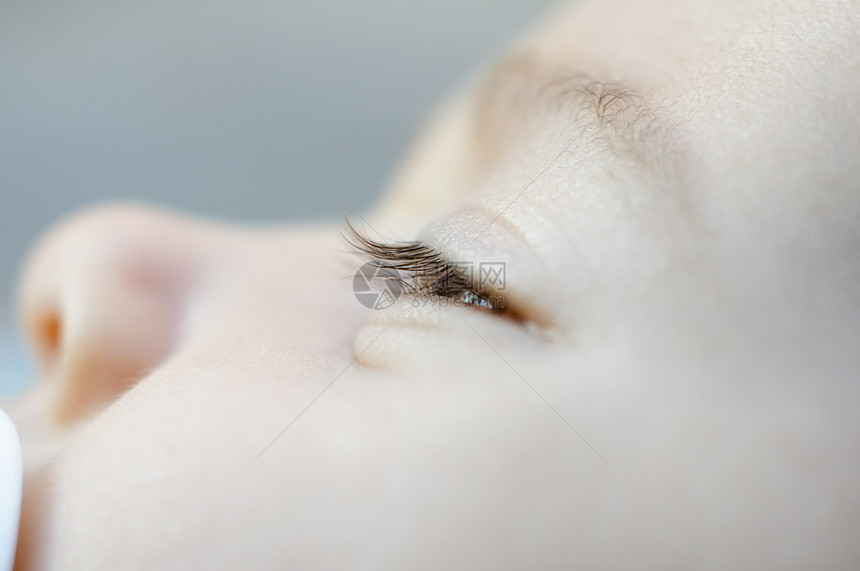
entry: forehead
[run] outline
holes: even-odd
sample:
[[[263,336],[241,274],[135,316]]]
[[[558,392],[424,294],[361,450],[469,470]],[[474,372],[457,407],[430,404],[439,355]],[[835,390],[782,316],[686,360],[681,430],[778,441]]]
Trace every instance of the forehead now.
[[[630,0],[576,3],[552,16],[542,28],[521,43],[519,49],[527,49],[544,65],[564,65],[605,82],[625,86],[645,99],[651,109],[667,109],[681,130],[686,158],[697,176],[691,183],[699,192],[714,196],[731,187],[739,194],[729,200],[740,205],[760,196],[752,193],[764,188],[766,201],[779,201],[782,205],[802,204],[812,188],[849,189],[839,178],[860,174],[854,155],[860,146],[855,126],[860,112],[860,7],[836,1],[806,2],[755,0],[736,1]]]
[[[845,3],[834,1],[809,2],[757,0],[731,1],[635,0],[607,0],[599,2],[577,2],[548,19],[544,26],[524,42],[545,61],[574,63],[582,72],[609,82],[623,83],[643,93],[652,94],[665,103],[692,103],[690,94],[696,93],[698,103],[715,93],[733,95],[743,92],[760,91],[770,94],[789,81],[808,81],[824,90],[830,86],[820,81],[820,74],[831,66],[846,69],[846,63],[857,64],[860,10],[846,8]],[[840,79],[857,82],[855,73]]]
[[[544,117],[581,120],[567,126],[569,133],[584,126],[597,128],[601,139],[621,142],[612,146],[659,164],[682,153],[726,163],[737,161],[738,142],[759,152],[766,147],[778,155],[788,146],[799,152],[804,144],[797,135],[817,137],[831,143],[854,138],[852,126],[860,112],[860,8],[844,14],[839,2],[798,3],[757,0],[734,2],[663,0],[609,0],[577,3],[552,15],[534,34],[526,38],[490,73],[476,99],[477,144],[490,158],[503,159],[499,149]]]

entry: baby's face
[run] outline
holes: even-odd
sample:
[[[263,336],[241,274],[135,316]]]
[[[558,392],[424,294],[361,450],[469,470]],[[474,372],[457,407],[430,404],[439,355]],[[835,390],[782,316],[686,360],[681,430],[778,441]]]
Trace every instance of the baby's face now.
[[[476,274],[475,293],[505,300],[503,312],[404,293],[390,309],[368,310],[354,297],[352,275],[362,261],[349,255],[336,225],[262,229],[231,227],[134,207],[103,209],[80,215],[58,228],[37,248],[23,282],[22,311],[45,372],[39,387],[12,407],[29,465],[19,550],[20,568],[595,568],[728,568],[856,564],[859,460],[856,417],[860,303],[860,9],[846,2],[703,2],[611,0],[576,4],[517,45],[438,116],[373,216],[351,218],[374,238],[414,238]]]

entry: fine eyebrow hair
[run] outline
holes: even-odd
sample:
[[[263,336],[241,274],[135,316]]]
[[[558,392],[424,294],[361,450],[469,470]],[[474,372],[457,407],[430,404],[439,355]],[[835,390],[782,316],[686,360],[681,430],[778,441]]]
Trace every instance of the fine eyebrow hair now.
[[[502,154],[502,146],[551,120],[557,122],[559,127],[570,132],[571,145],[598,142],[610,148],[613,153],[631,156],[649,167],[658,167],[662,175],[675,170],[678,154],[674,134],[677,123],[665,107],[651,105],[646,97],[630,87],[602,81],[563,65],[548,65],[528,51],[504,58],[488,75],[479,87],[475,101],[475,137],[487,163]]]

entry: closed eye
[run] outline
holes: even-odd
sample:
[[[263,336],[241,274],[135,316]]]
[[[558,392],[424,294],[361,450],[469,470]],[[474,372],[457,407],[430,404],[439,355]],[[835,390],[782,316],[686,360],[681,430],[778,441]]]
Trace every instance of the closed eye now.
[[[347,232],[343,235],[346,241],[375,267],[387,270],[389,278],[395,278],[405,292],[427,299],[441,298],[464,305],[502,313],[505,308],[504,298],[493,296],[481,291],[475,284],[473,274],[465,264],[452,263],[442,253],[419,241],[387,243],[371,239],[346,220]]]

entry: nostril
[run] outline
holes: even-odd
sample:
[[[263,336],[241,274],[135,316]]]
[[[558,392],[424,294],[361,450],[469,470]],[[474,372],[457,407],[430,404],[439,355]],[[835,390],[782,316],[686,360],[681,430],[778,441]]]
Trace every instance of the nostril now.
[[[41,363],[44,369],[52,368],[56,361],[60,351],[62,340],[62,319],[58,313],[53,312],[44,316],[38,323],[36,334],[38,355]]]

